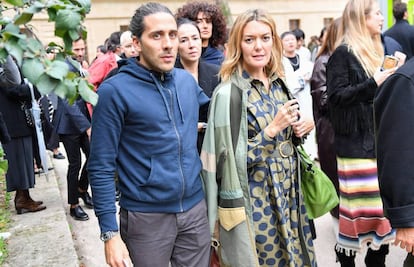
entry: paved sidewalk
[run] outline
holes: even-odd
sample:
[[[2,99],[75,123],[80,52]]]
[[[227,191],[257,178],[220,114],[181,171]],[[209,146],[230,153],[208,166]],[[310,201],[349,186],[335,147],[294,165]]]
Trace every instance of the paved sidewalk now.
[[[13,205],[14,193],[10,202],[11,216],[10,232],[11,236],[8,240],[8,251],[9,255],[3,267],[39,267],[58,266],[75,267],[79,266],[77,254],[74,245],[71,233],[62,204],[61,195],[57,183],[55,171],[51,169],[48,176],[49,181],[46,181],[45,175],[36,175],[36,184],[35,188],[30,190],[32,198],[36,200],[42,200],[47,207],[46,210],[34,213],[26,213],[18,216]]]
[[[14,209],[13,201],[11,201],[12,219],[10,232],[11,236],[8,242],[9,258],[3,266],[8,267],[93,267],[106,267],[103,244],[99,237],[99,229],[96,217],[93,210],[85,208],[81,198],[80,203],[91,219],[87,221],[75,221],[69,214],[69,206],[67,202],[66,180],[67,160],[58,160],[52,159],[52,163],[55,169],[49,172],[49,183],[44,175],[36,176],[36,188],[31,190],[32,197],[36,200],[43,200],[48,209],[40,212],[17,215]],[[319,267],[335,267],[340,266],[335,260],[335,254],[333,248],[335,243],[334,226],[331,216],[327,214],[315,220],[318,237],[315,241],[315,248]],[[401,266],[406,254],[402,249],[390,245],[390,253],[387,258],[386,267]],[[363,262],[364,253],[356,256],[356,267],[366,266]],[[62,146],[59,150],[64,153]]]
[[[104,248],[103,242],[99,239],[100,233],[97,217],[95,215],[93,209],[89,209],[85,207],[82,199],[79,199],[79,204],[89,216],[89,220],[85,221],[78,221],[73,219],[69,214],[69,206],[67,203],[67,187],[66,178],[68,163],[66,159],[62,160],[53,160],[57,177],[58,186],[60,190],[61,198],[61,202],[64,212],[66,215],[66,219],[72,232],[73,241],[78,257],[80,267],[104,267],[108,266],[105,261]],[[66,157],[65,150],[61,145],[60,150]]]

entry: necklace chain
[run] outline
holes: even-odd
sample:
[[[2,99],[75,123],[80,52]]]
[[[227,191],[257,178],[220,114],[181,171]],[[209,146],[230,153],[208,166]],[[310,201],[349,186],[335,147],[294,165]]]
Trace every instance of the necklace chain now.
[[[300,61],[299,63],[299,58],[298,54],[295,55],[296,63],[293,62],[293,58],[289,58],[290,64],[291,62],[292,67],[297,68],[295,67],[299,67]]]

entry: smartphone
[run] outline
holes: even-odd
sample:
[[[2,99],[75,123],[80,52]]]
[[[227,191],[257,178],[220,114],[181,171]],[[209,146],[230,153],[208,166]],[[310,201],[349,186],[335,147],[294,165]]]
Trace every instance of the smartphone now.
[[[398,58],[398,65],[399,67],[403,65],[405,63],[406,59],[406,54],[403,53],[399,51],[395,51],[394,56]]]
[[[397,66],[398,62],[399,61],[397,57],[389,55],[386,55],[385,57],[381,68],[384,70],[393,68]]]

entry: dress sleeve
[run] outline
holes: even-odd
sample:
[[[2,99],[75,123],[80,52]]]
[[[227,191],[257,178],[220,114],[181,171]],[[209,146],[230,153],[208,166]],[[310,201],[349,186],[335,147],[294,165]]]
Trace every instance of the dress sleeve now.
[[[21,79],[20,72],[17,65],[16,64],[10,55],[8,55],[5,62],[0,68],[0,87],[6,87],[15,86],[21,84]]]

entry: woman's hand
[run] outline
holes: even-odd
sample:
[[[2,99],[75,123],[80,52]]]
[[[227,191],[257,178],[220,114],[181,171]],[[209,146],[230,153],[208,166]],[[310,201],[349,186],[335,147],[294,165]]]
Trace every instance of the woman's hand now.
[[[308,117],[300,116],[300,119],[292,124],[293,129],[294,133],[297,137],[302,137],[309,133],[310,131],[314,129],[315,126],[314,121],[313,119]]]
[[[396,237],[394,243],[394,245],[399,246],[407,251],[407,253],[412,253],[410,254],[414,255],[414,228],[397,228],[396,231]]]
[[[382,70],[380,69],[376,69],[378,70],[374,73],[373,77],[378,86],[379,86],[391,75],[396,71],[398,67],[394,67],[394,68]]]
[[[293,125],[293,123],[297,121],[299,114],[299,110],[298,112],[299,107],[297,99],[294,99],[287,101],[278,111],[275,117],[271,123],[265,128],[265,132],[268,136],[273,138],[274,137],[281,131],[291,125]]]
[[[198,132],[202,132],[206,127],[205,128],[206,123],[200,122],[198,122],[197,126]]]

